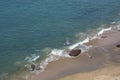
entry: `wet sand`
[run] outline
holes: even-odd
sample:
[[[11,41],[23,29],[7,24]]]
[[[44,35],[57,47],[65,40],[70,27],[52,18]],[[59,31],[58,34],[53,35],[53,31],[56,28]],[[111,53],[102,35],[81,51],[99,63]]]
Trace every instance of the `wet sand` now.
[[[120,49],[115,47],[118,44],[120,44],[120,32],[118,31],[110,31],[112,32],[104,33],[103,35],[108,37],[104,37],[100,39],[96,39],[92,40],[88,43],[85,44],[88,45],[93,45],[93,47],[87,52],[83,53],[83,54],[73,58],[62,58],[56,61],[50,62],[43,72],[42,72],[38,74],[33,73],[35,72],[30,72],[29,76],[28,74],[26,78],[27,79],[22,79],[25,80],[56,80],[60,78],[65,77],[69,75],[72,75],[74,76],[72,77],[74,78],[70,77],[68,77],[60,80],[79,80],[81,79],[76,77],[76,76],[77,75],[78,76],[80,74],[81,75],[85,73],[87,74],[85,75],[89,75],[86,73],[90,73],[94,71],[98,70],[99,73],[99,69],[101,70],[103,68],[109,65],[115,65],[118,67],[120,62]],[[87,53],[93,57],[91,58],[89,58],[87,54],[85,53]],[[95,79],[98,80],[103,80],[101,79]],[[91,76],[94,76],[94,74],[92,75],[91,73]],[[75,76],[72,74],[76,74]],[[18,80],[20,79],[16,79],[14,80]],[[83,80],[87,80],[87,79],[83,79]],[[88,79],[88,80],[90,79],[88,77]],[[75,73],[80,73],[78,74]],[[117,65],[115,64],[119,64]],[[111,67],[110,68],[111,70]]]

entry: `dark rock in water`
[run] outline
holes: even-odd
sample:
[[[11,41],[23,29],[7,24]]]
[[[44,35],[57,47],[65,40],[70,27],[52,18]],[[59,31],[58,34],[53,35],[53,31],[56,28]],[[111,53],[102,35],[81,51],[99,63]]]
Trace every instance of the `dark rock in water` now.
[[[74,49],[70,51],[69,55],[72,56],[77,56],[81,53],[81,49]]]
[[[117,45],[115,46],[119,48],[120,48],[120,44],[119,44]]]
[[[31,66],[32,71],[34,71],[36,66],[33,64]]]
[[[101,36],[101,38],[107,38],[107,36],[103,35],[105,36]]]

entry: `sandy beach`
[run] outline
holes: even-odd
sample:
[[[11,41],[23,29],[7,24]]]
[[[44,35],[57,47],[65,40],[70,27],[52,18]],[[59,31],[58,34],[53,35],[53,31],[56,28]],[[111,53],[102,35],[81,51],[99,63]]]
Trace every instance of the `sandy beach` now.
[[[120,78],[120,73],[119,69],[120,71],[120,66],[116,66],[118,65],[114,66],[116,65],[112,66],[114,65],[109,65],[105,67],[91,72],[85,73],[80,73],[68,76],[64,78],[58,80],[119,80]]]
[[[43,72],[39,73],[31,72],[23,77],[21,80],[118,80],[120,77],[120,48],[115,46],[119,44],[120,44],[120,31],[116,30],[113,29],[113,30],[103,33],[101,38],[100,39],[96,39],[98,38],[92,40],[85,44],[87,45],[91,45],[94,47],[91,47],[88,51],[83,53],[83,54],[73,58],[60,58],[60,59],[49,63]],[[93,57],[91,58],[89,58],[88,55],[88,54]],[[20,80],[16,78],[12,80]]]

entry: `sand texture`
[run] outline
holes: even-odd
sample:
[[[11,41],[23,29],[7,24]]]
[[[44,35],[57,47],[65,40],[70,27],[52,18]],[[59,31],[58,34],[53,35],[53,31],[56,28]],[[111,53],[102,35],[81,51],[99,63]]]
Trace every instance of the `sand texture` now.
[[[85,73],[80,73],[65,77],[66,78],[58,79],[61,80],[120,80],[120,66],[114,66],[111,65],[107,66],[101,69],[96,70],[91,72]]]

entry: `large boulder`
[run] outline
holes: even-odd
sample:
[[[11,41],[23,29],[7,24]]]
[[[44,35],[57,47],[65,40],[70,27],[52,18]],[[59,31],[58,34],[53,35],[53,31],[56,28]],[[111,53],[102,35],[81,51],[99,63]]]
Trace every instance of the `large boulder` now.
[[[69,54],[71,56],[77,56],[81,53],[81,49],[74,49],[70,51]]]

